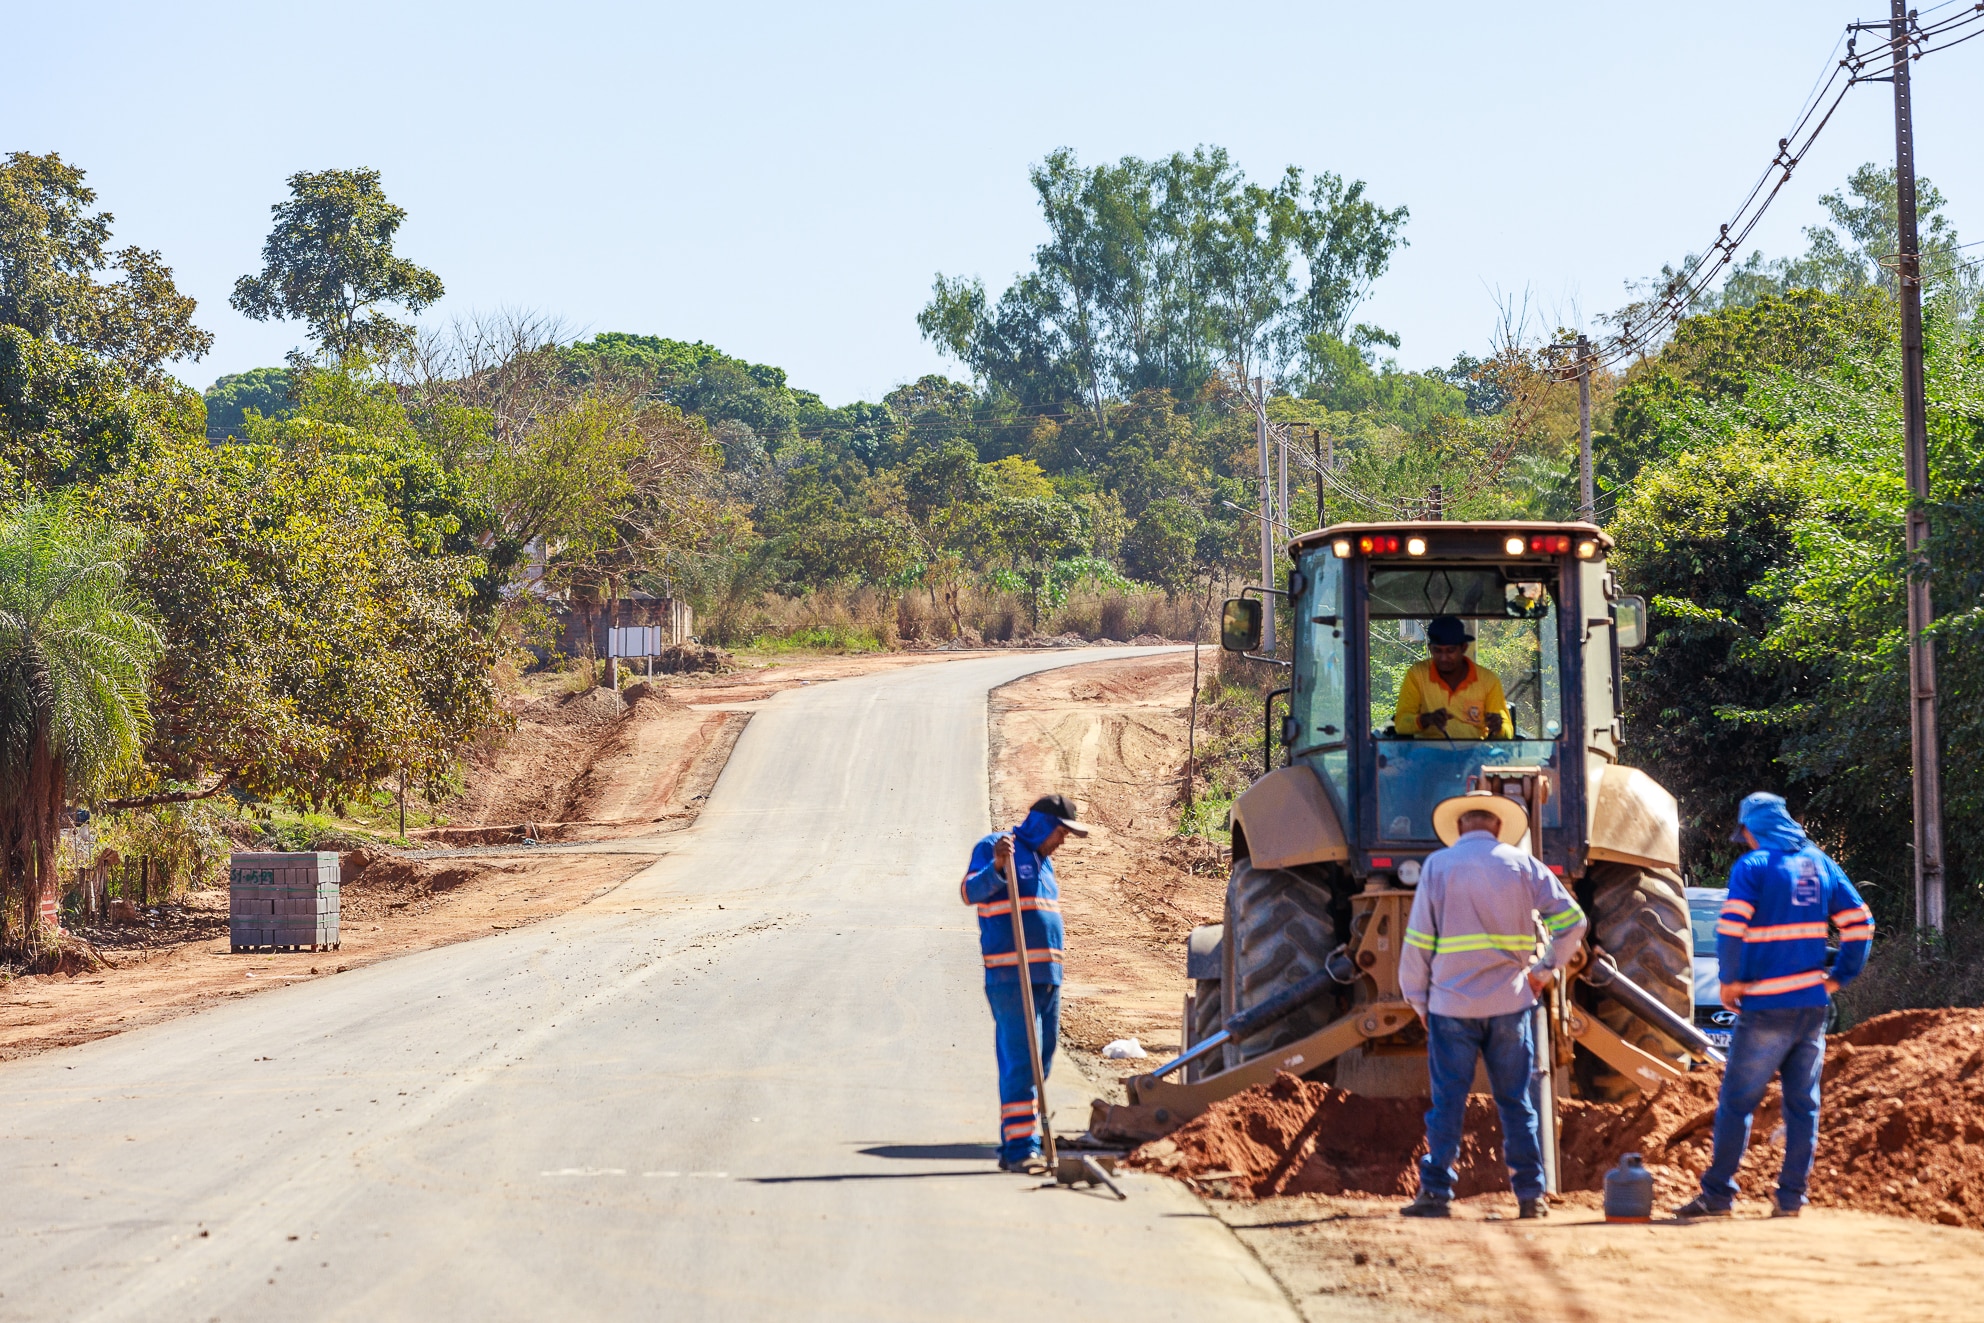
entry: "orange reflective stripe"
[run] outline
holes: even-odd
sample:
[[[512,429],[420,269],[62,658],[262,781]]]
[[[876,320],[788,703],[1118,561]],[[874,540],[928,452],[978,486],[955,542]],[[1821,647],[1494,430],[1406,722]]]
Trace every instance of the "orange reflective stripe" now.
[[[1754,916],[1755,908],[1752,903],[1736,899],[1726,899],[1722,913],[1725,918],[1733,914],[1743,919],[1747,919]]]
[[[1816,970],[1803,973],[1762,980],[1744,985],[1742,992],[1743,997],[1772,995],[1796,991],[1821,985],[1826,977],[1823,971]]]
[[[1856,922],[1872,923],[1872,917],[1868,907],[1863,905],[1842,910],[1830,916],[1833,923],[1842,928]]]
[[[1062,962],[1062,953],[1059,949],[1044,948],[1028,950],[1028,964],[1048,962],[1057,963]],[[985,967],[997,967],[1018,966],[1018,956],[1014,951],[1005,953],[989,954],[983,956]]]
[[[1872,924],[1842,929],[1839,936],[1842,942],[1853,941],[1871,941],[1874,930]]]
[[[1005,1104],[1001,1107],[1001,1117],[1024,1116],[1031,1117],[1034,1113],[1034,1103],[1024,1101]]]
[[[1744,936],[1748,930],[1747,925],[1739,921],[1724,919],[1718,922],[1716,929],[1718,934],[1740,937]]]
[[[980,917],[990,917],[1011,915],[1011,903],[1009,899],[977,905],[977,911]],[[1059,912],[1058,902],[1051,900],[1023,897],[1020,902],[1022,911]]]
[[[1824,922],[1750,927],[1744,935],[1744,942],[1751,943],[1812,939],[1825,940],[1827,927]]]

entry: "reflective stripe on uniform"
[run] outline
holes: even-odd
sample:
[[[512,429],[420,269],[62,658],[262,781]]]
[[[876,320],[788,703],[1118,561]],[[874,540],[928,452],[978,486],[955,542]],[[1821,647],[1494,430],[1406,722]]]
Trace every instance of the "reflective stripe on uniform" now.
[[[1752,903],[1738,899],[1725,899],[1721,917],[1735,917],[1746,920],[1754,916],[1755,908]]]
[[[1844,930],[1850,925],[1862,923],[1871,925],[1873,921],[1870,910],[1863,904],[1838,911],[1830,916],[1832,923]]]
[[[1033,1103],[1029,1101],[1002,1104],[1000,1111],[1002,1118],[1023,1116],[1028,1117],[1033,1116],[1035,1108]]]
[[[1534,952],[1539,940],[1534,933],[1517,935],[1486,933],[1476,933],[1450,937],[1440,936],[1433,947],[1435,954],[1446,954],[1487,950],[1502,950],[1516,952]]]
[[[1436,940],[1434,936],[1408,927],[1406,931],[1405,938],[1407,945],[1419,948],[1428,951],[1436,950]]]
[[[1544,918],[1545,927],[1554,934],[1560,934],[1586,918],[1580,907],[1573,901],[1565,911]]]
[[[1049,962],[1059,964],[1062,960],[1062,950],[1053,948],[1029,949],[1027,957],[1029,964]],[[986,954],[983,958],[986,968],[1017,966],[1019,962],[1017,952]]]
[[[1716,926],[1716,932],[1720,935],[1743,937],[1748,931],[1748,925],[1742,921],[1725,918],[1719,920]]]
[[[1768,996],[1797,991],[1821,985],[1827,976],[1821,969],[1802,973],[1767,979],[1743,985],[1742,994],[1745,998],[1756,996]]]
[[[1003,899],[998,901],[981,904],[975,907],[980,918],[1011,915],[1011,899]],[[1021,897],[1021,911],[1038,911],[1059,913],[1058,901],[1044,900],[1033,897]]]
[[[1875,928],[1870,924],[1840,930],[1840,938],[1841,942],[1858,941],[1871,941]]]
[[[1742,935],[1745,943],[1753,943],[1811,939],[1824,940],[1827,933],[1827,925],[1823,922],[1805,923],[1749,927]]]

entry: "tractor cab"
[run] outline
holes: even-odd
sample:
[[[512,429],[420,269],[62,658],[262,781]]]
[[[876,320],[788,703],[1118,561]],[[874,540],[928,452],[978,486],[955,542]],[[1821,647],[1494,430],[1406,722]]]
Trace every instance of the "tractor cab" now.
[[[1540,780],[1536,851],[1561,876],[1584,873],[1590,758],[1616,762],[1619,744],[1618,651],[1639,644],[1645,611],[1639,599],[1620,596],[1606,561],[1611,539],[1590,524],[1413,522],[1339,525],[1295,538],[1281,618],[1293,631],[1268,659],[1293,669],[1279,731],[1284,761],[1313,769],[1346,839],[1346,867],[1359,878],[1382,873],[1414,881],[1419,859],[1441,846],[1433,824],[1434,807],[1451,796],[1528,776]],[[1224,647],[1260,657],[1265,623],[1262,596],[1229,600],[1222,621]]]

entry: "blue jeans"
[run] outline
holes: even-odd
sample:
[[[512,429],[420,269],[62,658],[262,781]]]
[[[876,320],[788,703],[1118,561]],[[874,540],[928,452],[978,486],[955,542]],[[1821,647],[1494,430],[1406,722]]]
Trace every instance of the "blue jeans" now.
[[[1711,1207],[1730,1208],[1739,1192],[1735,1176],[1750,1139],[1753,1115],[1773,1078],[1781,1080],[1786,1146],[1776,1197],[1781,1208],[1794,1209],[1803,1206],[1816,1144],[1828,1007],[1822,1006],[1742,1010],[1738,1015],[1715,1113],[1713,1160],[1701,1179],[1702,1192]]]
[[[1530,1093],[1534,1056],[1531,1010],[1483,1018],[1462,1018],[1433,1014],[1428,1016],[1428,1056],[1432,1104],[1425,1117],[1429,1151],[1420,1161],[1420,1189],[1438,1199],[1452,1199],[1457,1175],[1454,1165],[1461,1147],[1467,1099],[1474,1077],[1477,1057],[1483,1059],[1502,1125],[1504,1155],[1516,1197],[1527,1200],[1543,1195],[1545,1186],[1538,1117]]]
[[[1015,1162],[1041,1150],[1036,1130],[1034,1085],[1020,984],[1014,982],[988,985],[985,990],[993,1012],[1000,1101],[1000,1159]],[[1058,1038],[1059,984],[1033,983],[1032,992],[1042,1054],[1043,1076],[1050,1070]]]

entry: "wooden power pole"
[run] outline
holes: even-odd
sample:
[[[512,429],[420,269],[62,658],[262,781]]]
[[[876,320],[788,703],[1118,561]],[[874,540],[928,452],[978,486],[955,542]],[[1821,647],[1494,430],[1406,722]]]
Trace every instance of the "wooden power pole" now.
[[[1902,381],[1906,480],[1911,498],[1906,518],[1906,545],[1909,556],[1907,591],[1913,777],[1915,910],[1917,929],[1940,931],[1944,921],[1944,861],[1942,837],[1937,698],[1933,641],[1927,630],[1934,620],[1931,593],[1927,504],[1931,495],[1927,456],[1920,262],[1910,82],[1909,37],[1910,16],[1905,0],[1891,0],[1890,36],[1895,117],[1898,239],[1897,274],[1902,336]]]
[[[1590,379],[1592,359],[1590,340],[1581,332],[1576,341],[1579,394],[1580,476],[1580,518],[1586,522],[1595,523],[1595,487],[1592,450]]]

